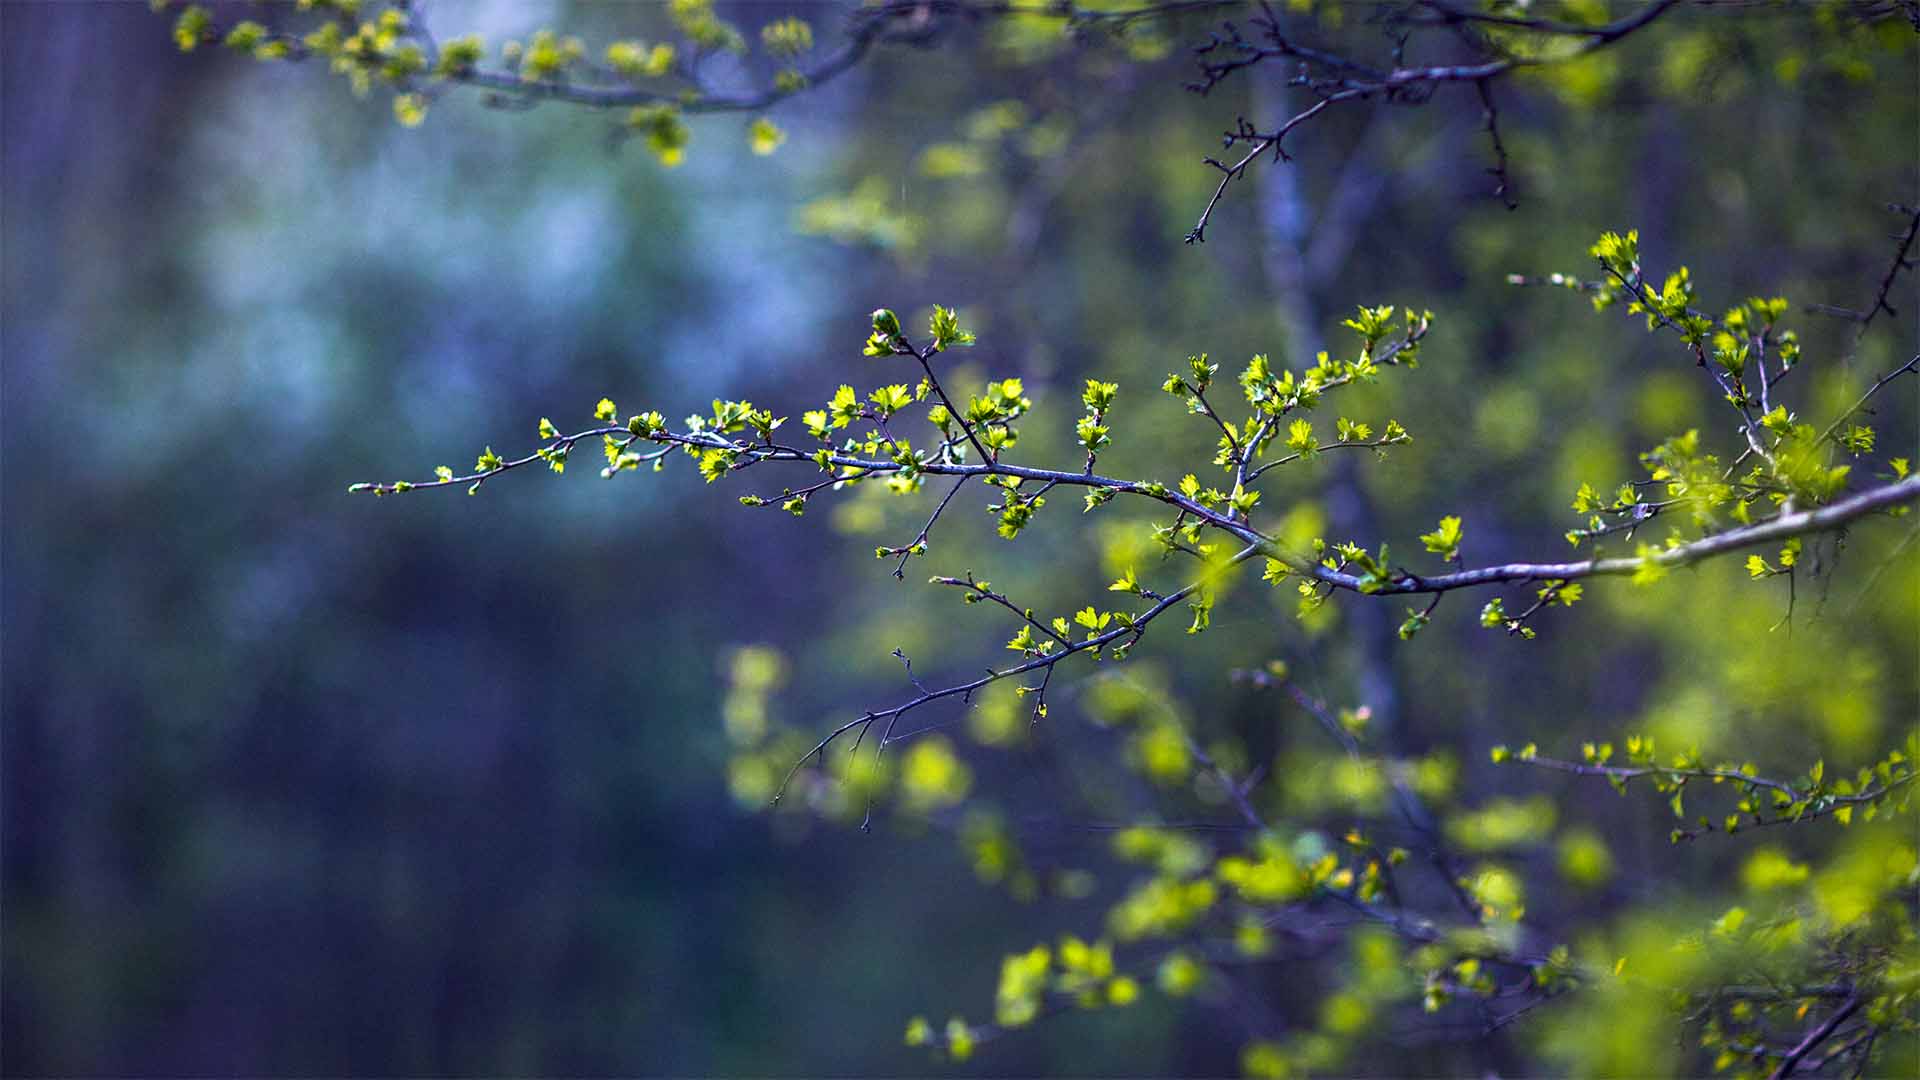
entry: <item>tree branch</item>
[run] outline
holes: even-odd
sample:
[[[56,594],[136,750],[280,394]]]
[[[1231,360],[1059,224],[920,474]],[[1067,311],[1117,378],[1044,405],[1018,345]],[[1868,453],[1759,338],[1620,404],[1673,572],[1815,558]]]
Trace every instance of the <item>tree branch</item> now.
[[[1570,563],[1509,563],[1426,577],[1408,575],[1381,588],[1363,589],[1360,578],[1315,565],[1310,576],[1335,587],[1391,595],[1438,592],[1484,585],[1633,574],[1650,565],[1668,568],[1685,566],[1714,556],[1768,542],[1841,528],[1857,519],[1888,508],[1920,500],[1920,474],[1839,500],[1825,507],[1786,514],[1748,526],[1721,532],[1643,557],[1598,558]]]
[[[1856,993],[1823,1022],[1811,1030],[1806,1035],[1786,1056],[1769,1076],[1769,1080],[1781,1080],[1792,1075],[1806,1055],[1832,1035],[1834,1031],[1862,1006],[1863,1000]]]

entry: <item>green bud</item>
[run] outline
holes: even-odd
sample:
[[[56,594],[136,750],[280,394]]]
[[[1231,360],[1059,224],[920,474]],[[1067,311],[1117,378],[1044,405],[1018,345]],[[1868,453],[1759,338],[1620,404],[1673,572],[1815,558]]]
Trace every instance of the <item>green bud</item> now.
[[[890,338],[900,336],[902,331],[900,322],[894,312],[889,309],[882,308],[875,310],[872,314],[872,326],[875,331]]]

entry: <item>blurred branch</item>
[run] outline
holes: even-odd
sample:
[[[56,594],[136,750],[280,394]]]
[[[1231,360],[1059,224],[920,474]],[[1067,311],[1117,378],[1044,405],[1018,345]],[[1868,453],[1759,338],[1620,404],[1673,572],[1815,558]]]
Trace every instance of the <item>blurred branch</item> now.
[[[184,52],[204,43],[221,42],[265,60],[302,61],[319,55],[332,60],[335,70],[355,75],[355,88],[363,90],[377,77],[403,92],[431,98],[462,84],[487,91],[490,106],[514,108],[550,101],[601,109],[665,106],[684,113],[758,112],[802,91],[828,83],[863,62],[876,45],[890,42],[926,48],[959,24],[1020,17],[1056,20],[1073,34],[1123,30],[1133,24],[1237,6],[1245,0],[1165,0],[1122,9],[1083,7],[1064,0],[895,0],[851,6],[844,13],[844,42],[813,64],[785,68],[771,84],[744,91],[719,91],[699,77],[700,62],[719,52],[745,52],[746,42],[732,26],[706,10],[690,19],[676,8],[672,17],[685,37],[656,64],[639,58],[626,66],[589,62],[576,38],[552,38],[506,56],[504,64],[489,63],[475,38],[456,38],[428,29],[421,7],[404,0],[389,0],[395,22],[359,5],[316,0],[311,34],[251,22],[222,23],[199,4],[186,4],[175,24],[175,38]],[[811,49],[811,32],[788,50],[795,55]]]
[[[1518,209],[1518,202],[1510,193],[1511,184],[1508,153],[1501,136],[1498,122],[1499,114],[1491,86],[1491,80],[1483,80],[1474,83],[1483,107],[1484,127],[1495,155],[1495,165],[1487,170],[1497,181],[1494,196],[1499,198],[1508,210]]]
[[[1383,71],[1332,52],[1299,44],[1285,32],[1279,18],[1263,0],[1263,13],[1250,19],[1267,44],[1255,44],[1230,23],[1207,44],[1196,48],[1202,76],[1188,88],[1204,96],[1235,74],[1275,59],[1299,60],[1300,71],[1287,85],[1309,88],[1319,100],[1271,128],[1263,129],[1243,118],[1222,136],[1224,148],[1245,144],[1251,149],[1231,164],[1206,159],[1222,176],[1186,242],[1204,242],[1206,226],[1230,184],[1263,154],[1272,150],[1276,163],[1291,159],[1284,147],[1285,136],[1337,103],[1380,97],[1388,103],[1424,103],[1440,85],[1469,82],[1476,86],[1499,159],[1500,194],[1506,193],[1505,152],[1498,135],[1490,83],[1518,69],[1569,62],[1624,40],[1669,12],[1680,0],[1657,0],[1614,22],[1578,31],[1583,40],[1577,47],[1557,53],[1525,55],[1487,47],[1473,62],[1421,67],[1395,67]],[[1488,22],[1465,9],[1447,12],[1451,22]],[[1553,25],[1524,28],[1562,36],[1570,31]]]
[[[772,87],[742,95],[707,94],[683,105],[688,113],[760,111],[806,87],[817,87],[859,64],[876,44],[896,41],[925,48],[959,21],[973,22],[1019,16],[1059,19],[1075,32],[1124,27],[1133,23],[1234,6],[1244,0],[1173,0],[1120,10],[1085,8],[1066,2],[1015,3],[1010,0],[889,0],[885,3],[854,8],[847,15],[847,42],[825,60],[801,72],[801,84],[791,89]],[[681,96],[623,84],[593,86],[567,81],[532,81],[508,71],[475,69],[454,79],[491,89],[597,107],[616,107],[681,101]]]
[[[1920,234],[1920,209],[1890,202],[1888,209],[1909,218],[1904,233],[1893,234],[1896,244],[1894,256],[1880,280],[1875,296],[1865,308],[1858,310],[1823,304],[1808,304],[1807,311],[1843,318],[1857,323],[1852,344],[1856,348],[1875,318],[1883,312],[1893,317],[1899,314],[1888,300],[1900,272],[1913,269],[1916,263],[1908,256]]]
[[[1780,1080],[1793,1074],[1803,1059],[1837,1030],[1839,1026],[1860,1009],[1864,1000],[1857,994],[1850,998],[1820,1024],[1808,1031],[1804,1038],[1790,1050],[1780,1064],[1769,1076],[1769,1080]]]
[[[1676,841],[1693,839],[1700,834],[1808,822],[1835,815],[1849,822],[1853,808],[1880,804],[1915,781],[1913,766],[1899,754],[1888,759],[1877,783],[1863,785],[1863,790],[1850,790],[1851,784],[1836,786],[1825,783],[1823,763],[1803,781],[1788,781],[1762,776],[1748,768],[1725,765],[1709,767],[1689,763],[1666,767],[1650,764],[1617,766],[1604,763],[1612,747],[1595,748],[1590,743],[1584,763],[1541,756],[1530,747],[1509,754],[1505,747],[1495,750],[1496,761],[1508,760],[1579,776],[1602,777],[1624,794],[1627,785],[1636,780],[1648,780],[1662,793],[1674,795],[1676,817],[1681,816],[1679,798],[1689,782],[1700,781],[1711,785],[1732,781],[1746,796],[1742,809],[1717,826],[1710,818],[1700,817],[1698,829],[1683,827],[1675,829],[1671,837]],[[1772,816],[1753,798],[1765,792],[1771,802]],[[1649,749],[1639,760],[1644,761],[1652,755]]]
[[[775,795],[777,803],[795,772],[809,760],[821,757],[830,745],[849,732],[857,731],[863,734],[877,721],[887,720],[877,745],[881,751],[893,740],[894,729],[901,718],[923,705],[954,696],[969,698],[973,693],[1002,680],[1037,671],[1049,676],[1053,667],[1069,657],[1119,643],[1125,637],[1136,643],[1153,620],[1204,586],[1204,577],[1168,595],[1128,623],[1065,646],[1056,652],[1050,650],[1030,660],[1002,670],[991,670],[981,678],[937,689],[920,688],[919,695],[897,706],[868,713],[833,730],[795,763]],[[1235,565],[1257,554],[1257,548],[1249,547],[1226,559],[1226,565]]]

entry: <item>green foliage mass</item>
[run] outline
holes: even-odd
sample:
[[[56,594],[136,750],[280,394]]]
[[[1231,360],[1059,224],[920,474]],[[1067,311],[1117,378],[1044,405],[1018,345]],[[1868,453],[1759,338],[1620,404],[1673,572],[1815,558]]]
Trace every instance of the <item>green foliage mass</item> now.
[[[882,825],[951,853],[946,888],[1036,914],[964,939],[970,970],[887,973],[916,998],[893,1019],[849,1018],[949,1064],[1021,1054],[1071,1023],[1062,1057],[1011,1061],[1084,1072],[1074,1032],[1100,1031],[1159,1067],[1267,1076],[1425,1071],[1656,1075],[1897,1074],[1920,1053],[1916,920],[1914,595],[1912,353],[1879,306],[1913,282],[1879,234],[1919,227],[1911,163],[1913,34],[1891,6],[1833,4],[1746,19],[1651,5],[1645,31],[1605,4],[1276,5],[1299,42],[1379,55],[1378,31],[1456,23],[1504,69],[1479,80],[1391,79],[1425,60],[1389,45],[1382,84],[1360,94],[1298,48],[1277,54],[1314,72],[1292,105],[1349,119],[1209,170],[1165,147],[1239,109],[1269,122],[1291,90],[1205,12],[1097,4],[978,13],[978,34],[885,21],[873,41],[940,46],[881,63],[887,91],[791,210],[795,229],[854,249],[820,310],[772,312],[754,358],[815,347],[822,365],[786,373],[719,365],[721,349],[694,335],[697,413],[672,421],[687,380],[635,376],[653,409],[629,412],[597,393],[625,372],[567,370],[566,408],[423,479],[353,484],[413,514],[427,489],[481,490],[528,465],[561,475],[583,441],[610,482],[647,468],[666,490],[576,611],[673,635],[720,621],[732,639],[703,726],[688,709],[651,742],[714,727],[704,759],[678,762],[783,836],[822,846],[823,828]],[[410,6],[318,0],[229,23],[197,4],[169,11],[174,45],[325,68],[426,139],[452,92],[598,108],[663,166],[685,166],[708,111],[749,116],[744,153],[770,155],[788,135],[760,113],[822,81],[828,22],[771,14],[758,29],[702,0],[675,0],[603,47],[547,27],[505,41],[427,34]],[[609,606],[607,584],[643,565],[696,566],[695,548],[745,528],[774,550],[806,602],[705,591]],[[1138,91],[1191,38],[1276,85],[1226,74],[1196,103]],[[1385,108],[1477,89],[1485,141],[1436,144]],[[867,566],[789,552],[831,529],[901,578],[914,559],[935,560],[930,581],[896,588]],[[569,566],[564,548],[505,549],[463,524],[469,579],[511,563]],[[1519,176],[1520,216],[1455,200],[1483,159]],[[725,524],[699,500],[722,483],[764,515]],[[593,531],[580,504],[539,503],[543,529]],[[595,632],[601,668],[639,652],[612,625]],[[1213,218],[1206,248],[1176,243],[1200,207]],[[748,318],[759,298],[729,289],[718,321]],[[384,411],[378,458],[412,450]],[[835,916],[856,923],[876,907],[849,888]],[[750,89],[716,89],[705,73],[733,62]]]
[[[1452,759],[1392,760],[1375,744],[1366,707],[1338,713],[1291,689],[1346,753],[1327,765],[1281,759],[1287,816],[1271,820],[1246,798],[1247,783],[1213,757],[1245,761],[1247,750],[1234,742],[1205,751],[1156,689],[1095,720],[1131,728],[1123,764],[1156,787],[1178,789],[1205,771],[1232,796],[1249,831],[1239,844],[1214,846],[1143,823],[1116,834],[1116,856],[1157,868],[1116,897],[1093,944],[1072,935],[1004,957],[990,1025],[955,1017],[938,1036],[924,1015],[909,1020],[904,1041],[965,1061],[983,1039],[1029,1025],[1057,1008],[1129,1008],[1150,980],[1177,999],[1212,977],[1192,951],[1225,933],[1242,959],[1272,953],[1270,926],[1334,901],[1383,929],[1373,941],[1387,960],[1360,964],[1309,1033],[1246,1044],[1240,1064],[1251,1075],[1342,1069],[1378,1012],[1415,1001],[1429,1014],[1526,998],[1512,1018],[1570,992],[1585,994],[1635,1038],[1692,1025],[1718,1071],[1787,1057],[1737,1049],[1791,1007],[1800,1015],[1832,991],[1813,974],[1840,967],[1850,1012],[1866,1007],[1874,1038],[1920,1031],[1900,959],[1915,933],[1908,895],[1920,876],[1915,850],[1875,823],[1910,818],[1920,736],[1830,783],[1819,760],[1799,779],[1769,779],[1755,764],[1709,763],[1694,744],[1663,763],[1651,735],[1627,735],[1619,765],[1613,742],[1585,742],[1578,762],[1495,744],[1489,759],[1602,778],[1624,796],[1640,780],[1672,810],[1670,842],[1829,819],[1863,837],[1822,879],[1770,852],[1742,873],[1750,892],[1782,894],[1716,914],[1629,912],[1622,934],[1537,944],[1526,877],[1505,856],[1554,845],[1555,807],[1543,798],[1460,803]],[[622,423],[606,397],[592,411],[603,426],[564,436],[544,419],[534,455],[508,462],[487,449],[471,476],[353,486],[380,495],[484,481],[537,458],[558,467],[577,440],[602,439],[611,475],[680,450],[708,483],[761,465],[812,463],[827,479],[739,502],[801,514],[813,497],[879,482],[895,497],[920,493],[929,475],[958,478],[914,541],[874,549],[881,559],[922,557],[947,505],[970,478],[1000,489],[997,534],[1018,539],[1060,485],[1088,488],[1087,510],[1128,495],[1173,515],[1140,524],[1164,565],[1184,555],[1200,568],[1177,587],[1146,588],[1131,566],[1104,591],[1134,598],[1131,608],[1084,607],[1048,619],[973,577],[929,579],[1015,615],[1014,663],[942,691],[915,679],[918,698],[840,726],[815,745],[776,735],[764,721],[778,653],[736,663],[735,700],[754,723],[734,725],[733,793],[747,805],[779,805],[793,792],[811,815],[870,823],[876,803],[931,820],[969,805],[974,775],[945,737],[895,729],[908,712],[955,694],[991,693],[1005,680],[1038,726],[1057,664],[1076,654],[1122,663],[1164,609],[1188,599],[1191,635],[1210,630],[1218,592],[1244,561],[1264,556],[1268,586],[1298,580],[1302,620],[1339,592],[1433,594],[1398,630],[1403,640],[1426,628],[1447,591],[1546,579],[1516,612],[1498,595],[1481,607],[1479,625],[1534,640],[1536,615],[1584,597],[1576,577],[1620,575],[1648,587],[1679,566],[1814,523],[1811,508],[1846,510],[1865,496],[1899,517],[1913,498],[1902,458],[1878,493],[1849,491],[1850,467],[1805,464],[1867,399],[1825,429],[1751,415],[1772,388],[1765,366],[1742,358],[1772,350],[1790,372],[1785,300],[1752,300],[1717,320],[1696,313],[1685,267],[1657,293],[1642,285],[1637,233],[1607,233],[1589,250],[1607,280],[1570,283],[1603,312],[1620,301],[1654,333],[1673,332],[1706,369],[1705,341],[1715,338],[1714,381],[1739,417],[1746,451],[1725,467],[1692,427],[1639,455],[1650,478],[1622,484],[1610,503],[1583,482],[1571,508],[1590,517],[1567,538],[1594,551],[1585,562],[1421,575],[1355,542],[1308,536],[1303,551],[1253,527],[1263,475],[1341,447],[1375,451],[1413,441],[1397,419],[1373,427],[1343,416],[1324,447],[1307,417],[1336,392],[1417,364],[1433,313],[1364,306],[1343,323],[1356,337],[1351,360],[1328,355],[1297,375],[1256,354],[1237,373],[1244,420],[1209,398],[1221,365],[1198,353],[1160,387],[1220,433],[1211,465],[1231,479],[1231,491],[1186,473],[1177,484],[1109,478],[1094,471],[1116,430],[1108,421],[1122,384],[1087,378],[1074,434],[1086,462],[1080,471],[1041,470],[1010,459],[1031,402],[1021,379],[995,377],[958,412],[934,365],[950,348],[977,344],[955,311],[935,304],[918,343],[891,309],[875,309],[862,354],[884,361],[914,360],[923,377],[861,393],[847,384],[803,420],[814,449],[776,442],[785,419],[745,401],[720,400],[675,431],[651,412]],[[1399,812],[1467,916],[1454,924],[1404,911],[1398,877],[1412,850],[1369,838]],[[973,804],[960,838],[981,877],[1031,899],[1039,889],[998,812]],[[1615,873],[1607,840],[1585,827],[1559,837],[1559,874],[1573,888],[1599,888]],[[1609,1045],[1597,1059],[1548,1031],[1541,1052],[1585,1067],[1638,1068],[1650,1059]],[[1419,540],[1438,563],[1459,567],[1466,536],[1461,517],[1449,514]],[[1796,576],[1805,540],[1794,531],[1773,564],[1750,555],[1747,577]],[[1603,557],[1610,535],[1650,530],[1657,516],[1670,522],[1664,544],[1638,542],[1632,557]],[[1006,719],[983,722],[978,741],[996,747],[1018,738]],[[1688,804],[1689,785],[1729,788],[1708,813]],[[1312,825],[1330,813],[1358,819],[1336,842]],[[930,430],[919,448],[903,422],[917,406]],[[1834,444],[1855,456],[1872,451],[1871,435]],[[826,752],[848,732],[857,732],[850,757]],[[911,741],[891,770],[886,748]],[[1652,949],[1647,934],[1680,939]],[[872,757],[857,752],[872,731]]]

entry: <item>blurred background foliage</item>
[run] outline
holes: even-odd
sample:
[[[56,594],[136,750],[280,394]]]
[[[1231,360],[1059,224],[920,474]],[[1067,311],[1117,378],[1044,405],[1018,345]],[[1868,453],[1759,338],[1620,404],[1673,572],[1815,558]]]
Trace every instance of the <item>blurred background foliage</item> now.
[[[899,47],[772,112],[790,140],[769,158],[752,153],[748,116],[694,119],[684,164],[670,171],[591,110],[500,111],[454,93],[413,130],[315,65],[251,64],[209,47],[183,57],[144,7],[15,2],[4,10],[4,385],[5,1067],[10,1074],[903,1073],[930,1067],[898,1037],[907,1014],[988,1013],[1005,955],[1068,931],[1094,935],[1134,874],[1062,807],[1228,820],[1223,794],[1158,725],[1174,722],[1239,770],[1269,769],[1262,804],[1307,828],[1376,809],[1383,792],[1286,696],[1227,676],[1283,660],[1295,687],[1366,715],[1472,854],[1549,935],[1603,959],[1711,918],[1812,861],[1844,905],[1845,863],[1912,849],[1911,819],[1845,833],[1832,823],[1669,846],[1662,799],[1487,761],[1490,744],[1535,741],[1552,754],[1634,731],[1792,775],[1818,757],[1845,772],[1902,743],[1920,707],[1920,561],[1893,555],[1910,526],[1878,522],[1811,543],[1789,623],[1787,584],[1712,562],[1645,589],[1601,582],[1528,642],[1479,629],[1476,600],[1450,599],[1413,643],[1390,643],[1398,606],[1341,597],[1302,622],[1292,593],[1247,579],[1223,589],[1209,634],[1153,633],[1125,668],[1063,667],[1039,727],[1006,695],[925,717],[948,730],[904,745],[883,784],[905,789],[870,834],[763,806],[773,764],[830,727],[909,692],[892,649],[943,681],[1000,660],[1006,626],[920,579],[969,569],[1045,613],[1073,611],[1128,567],[1156,569],[1140,520],[1063,501],[1010,546],[965,496],[901,584],[869,553],[914,535],[931,504],[866,488],[800,519],[743,510],[684,466],[639,479],[509,477],[477,497],[346,498],[345,484],[532,445],[537,417],[583,424],[600,394],[677,417],[728,396],[798,415],[844,381],[881,381],[858,351],[869,308],[956,305],[981,339],[950,382],[1018,375],[1037,406],[1020,446],[1026,461],[1068,463],[1083,378],[1122,383],[1105,473],[1174,481],[1210,458],[1213,435],[1154,389],[1190,352],[1305,366],[1357,302],[1434,310],[1422,367],[1355,392],[1348,415],[1403,421],[1416,440],[1381,462],[1322,462],[1277,473],[1262,508],[1287,531],[1411,549],[1443,513],[1467,520],[1469,563],[1559,556],[1573,489],[1637,477],[1636,453],[1685,428],[1734,444],[1711,386],[1673,346],[1564,292],[1511,288],[1507,273],[1585,272],[1599,230],[1639,227],[1650,270],[1688,264],[1710,308],[1754,295],[1862,307],[1890,258],[1888,203],[1920,195],[1916,38],[1900,19],[1864,29],[1799,10],[1676,16],[1664,33],[1502,87],[1518,210],[1493,199],[1477,101],[1461,90],[1423,107],[1333,109],[1227,195],[1202,246],[1180,243],[1218,178],[1200,162],[1235,116],[1278,116],[1289,92],[1248,78],[1201,98],[1179,89],[1206,19],[1078,42],[1044,19],[989,22],[925,51]],[[1236,977],[1258,1006],[1251,1022],[1148,994],[1129,1009],[1061,1016],[998,1042],[953,1073],[1233,1073],[1250,1031],[1359,1030],[1398,977],[1392,945],[1361,934],[1333,950],[1248,957]],[[1370,1038],[1339,1072],[1678,1068],[1662,1017],[1614,1008],[1615,1037],[1589,1038],[1604,992],[1486,1036],[1416,1019]],[[1795,401],[1825,418],[1914,347],[1912,278],[1853,356],[1848,324],[1795,314],[1808,359]],[[496,41],[553,25],[596,42],[647,31],[650,6],[496,2],[431,13]],[[1887,393],[1876,418],[1883,452],[1914,454],[1914,392]],[[836,8],[770,3],[721,8],[747,31],[797,12],[830,38]],[[1362,7],[1340,7],[1325,32],[1383,48]],[[1034,826],[1017,846],[998,840],[994,820]]]

